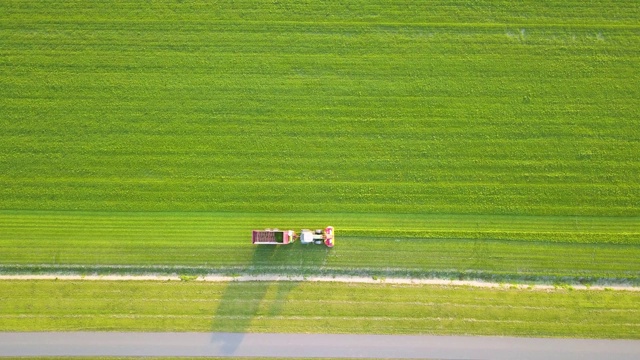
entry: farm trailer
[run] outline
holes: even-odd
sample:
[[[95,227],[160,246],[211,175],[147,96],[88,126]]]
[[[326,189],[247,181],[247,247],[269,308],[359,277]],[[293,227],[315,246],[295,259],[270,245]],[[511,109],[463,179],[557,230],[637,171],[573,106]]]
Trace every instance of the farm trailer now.
[[[314,231],[307,229],[302,229],[299,236],[295,231],[291,230],[268,229],[262,230],[253,230],[252,239],[252,243],[258,245],[284,245],[292,243],[299,238],[302,244],[308,244],[312,243],[319,244],[323,244],[329,247],[333,247],[335,243],[334,234],[334,228],[331,226]]]

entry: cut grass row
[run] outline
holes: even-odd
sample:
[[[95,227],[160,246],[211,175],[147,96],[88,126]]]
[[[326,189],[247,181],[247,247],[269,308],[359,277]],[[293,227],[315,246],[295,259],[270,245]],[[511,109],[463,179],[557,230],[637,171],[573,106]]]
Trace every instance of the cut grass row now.
[[[142,14],[153,20],[178,21],[188,19],[199,21],[226,20],[236,22],[253,22],[258,21],[281,22],[286,21],[320,23],[389,23],[418,24],[433,23],[456,24],[517,24],[550,25],[561,24],[577,26],[618,25],[636,25],[640,12],[634,1],[619,1],[613,4],[602,0],[585,3],[581,1],[548,1],[543,3],[533,0],[526,0],[515,3],[507,0],[485,1],[463,1],[453,4],[447,1],[413,1],[391,2],[380,0],[351,0],[338,2],[291,1],[286,3],[275,3],[269,0],[221,0],[214,3],[177,3],[170,1],[158,1],[151,4],[141,4],[134,1],[112,0],[81,7],[75,2],[61,4],[43,1],[26,6],[27,1],[6,1],[6,19],[23,19],[26,14],[37,14],[39,20],[57,20],[64,19],[81,20],[94,19],[102,21],[125,20],[140,20]]]
[[[501,282],[528,282],[639,283],[640,263],[640,225],[637,218],[551,217],[390,214],[295,214],[181,213],[103,213],[2,211],[0,218],[0,271],[7,273],[17,272],[134,273],[143,272],[205,274],[210,272],[235,273],[353,274],[358,275],[463,278],[476,278]],[[251,229],[276,228],[282,229],[321,228],[332,224],[337,230],[337,246],[330,250],[322,246],[296,244],[277,247],[257,247],[250,244]]]
[[[110,282],[2,281],[1,331],[61,331],[84,330],[268,332],[411,334],[452,334],[579,337],[594,338],[640,338],[640,319],[637,306],[640,294],[634,292],[580,291],[561,290],[547,291],[396,285],[358,285],[331,283],[303,283],[239,282],[223,283],[169,282]]]
[[[505,3],[485,1],[452,5],[447,2],[374,2],[348,1],[338,5],[293,2],[285,6],[253,1],[220,2],[215,5],[181,5],[163,0],[146,7],[134,2],[99,3],[2,1],[0,73],[0,209],[114,211],[353,212],[621,216],[639,216],[640,172],[640,117],[638,9],[634,1],[571,3],[561,1]]]

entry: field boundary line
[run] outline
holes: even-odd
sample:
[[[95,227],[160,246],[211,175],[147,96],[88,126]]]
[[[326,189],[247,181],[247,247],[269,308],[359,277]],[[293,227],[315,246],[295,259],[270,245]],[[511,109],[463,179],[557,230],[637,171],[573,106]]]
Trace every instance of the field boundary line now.
[[[501,283],[470,280],[428,279],[394,278],[381,278],[350,276],[300,276],[270,275],[241,275],[237,276],[211,275],[188,277],[176,275],[46,275],[0,275],[0,281],[17,280],[45,280],[78,281],[185,281],[208,282],[250,282],[254,281],[279,282],[283,281],[294,282],[330,282],[364,284],[428,285],[441,286],[453,286],[487,288],[542,290],[570,289],[577,290],[614,291],[640,291],[640,287],[615,285],[609,286],[566,285],[520,284]]]

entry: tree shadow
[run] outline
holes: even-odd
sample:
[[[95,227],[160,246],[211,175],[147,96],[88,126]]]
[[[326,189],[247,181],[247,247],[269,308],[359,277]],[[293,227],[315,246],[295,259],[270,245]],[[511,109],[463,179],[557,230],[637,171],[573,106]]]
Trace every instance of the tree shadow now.
[[[234,281],[228,282],[213,318],[211,329],[212,333],[211,343],[220,347],[221,354],[226,356],[235,355],[237,348],[242,342],[246,332],[251,330],[252,324],[257,317],[272,317],[281,315],[287,312],[289,293],[300,284],[300,281],[254,281],[248,282]],[[255,245],[250,263],[250,270],[255,273],[287,275],[289,271],[294,271],[289,275],[302,275],[300,271],[308,271],[313,272],[314,268],[319,269],[324,265],[328,254],[331,250],[322,245],[308,244],[304,245],[297,242],[289,245]],[[272,267],[273,271],[269,272]]]

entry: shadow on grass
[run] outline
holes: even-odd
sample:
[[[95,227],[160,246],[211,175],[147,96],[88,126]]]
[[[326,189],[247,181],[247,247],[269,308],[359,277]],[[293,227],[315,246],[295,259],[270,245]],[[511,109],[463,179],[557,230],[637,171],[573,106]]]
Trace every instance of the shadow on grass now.
[[[235,355],[236,350],[243,340],[246,332],[277,332],[277,329],[259,328],[253,327],[255,319],[274,317],[291,312],[287,305],[289,293],[301,283],[297,281],[280,281],[276,282],[260,281],[245,282],[233,281],[228,283],[221,297],[211,326],[212,334],[211,343],[219,345],[224,355]],[[284,269],[298,269],[311,272],[322,267],[330,250],[323,245],[304,245],[297,242],[289,245],[256,245],[252,255],[251,266],[252,273],[257,270],[267,274],[282,273]],[[290,275],[301,275],[299,272]],[[269,270],[272,265],[273,271]]]

